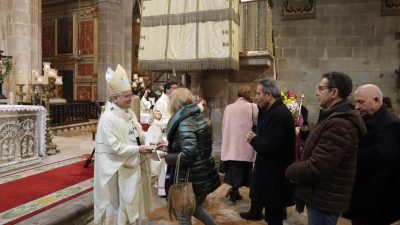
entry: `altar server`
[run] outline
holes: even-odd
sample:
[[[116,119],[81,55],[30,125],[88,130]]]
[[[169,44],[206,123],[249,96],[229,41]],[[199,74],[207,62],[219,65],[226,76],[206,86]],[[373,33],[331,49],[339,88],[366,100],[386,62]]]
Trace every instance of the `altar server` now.
[[[139,123],[135,115],[130,109],[132,98],[131,87],[125,70],[122,66],[118,65],[114,73],[109,67],[106,73],[107,86],[109,90],[110,96],[109,100],[106,104],[105,110],[101,116],[98,125],[96,139],[95,166],[94,173],[94,223],[98,224],[111,225],[140,224],[140,219],[150,210],[151,194],[150,177],[151,175],[149,153],[151,153],[151,147],[143,145],[143,132]]]

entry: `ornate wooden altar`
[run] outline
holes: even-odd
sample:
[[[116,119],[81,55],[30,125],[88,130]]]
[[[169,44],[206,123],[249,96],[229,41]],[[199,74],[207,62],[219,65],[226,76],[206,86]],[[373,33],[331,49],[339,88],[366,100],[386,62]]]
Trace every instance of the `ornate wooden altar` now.
[[[41,160],[41,156],[46,156],[45,143],[45,129],[46,123],[45,119],[46,111],[44,107],[40,106],[8,105],[0,105],[0,173],[40,162]]]

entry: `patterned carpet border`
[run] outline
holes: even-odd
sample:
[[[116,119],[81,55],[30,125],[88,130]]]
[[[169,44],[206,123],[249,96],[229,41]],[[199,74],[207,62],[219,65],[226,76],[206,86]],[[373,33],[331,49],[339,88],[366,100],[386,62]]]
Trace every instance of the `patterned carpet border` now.
[[[70,164],[77,162],[86,160],[88,158],[84,155],[80,156],[79,156],[71,158],[56,162],[40,166],[11,174],[6,175],[0,177],[0,184],[6,183],[12,181],[24,178],[25,177],[33,175],[50,170],[64,166]]]
[[[45,210],[46,208],[50,208],[61,203],[61,201],[68,199],[72,197],[76,197],[93,189],[93,178],[87,180],[64,189],[50,194],[30,202],[24,204],[6,211],[0,214],[0,224],[13,224],[21,220],[18,218],[25,217],[29,217],[38,213]]]

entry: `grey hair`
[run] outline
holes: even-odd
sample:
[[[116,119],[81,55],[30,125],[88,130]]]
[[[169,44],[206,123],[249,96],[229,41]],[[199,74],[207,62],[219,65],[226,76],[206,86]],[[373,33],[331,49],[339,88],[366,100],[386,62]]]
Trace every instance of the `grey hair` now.
[[[115,93],[117,94],[113,94],[108,97],[108,101],[112,103],[116,103],[113,101],[113,97],[118,97],[123,93]]]
[[[269,91],[271,94],[274,98],[278,98],[281,96],[281,92],[277,83],[273,78],[267,77],[260,80],[259,80],[258,84],[262,85],[263,88],[262,91],[265,94],[267,94]]]

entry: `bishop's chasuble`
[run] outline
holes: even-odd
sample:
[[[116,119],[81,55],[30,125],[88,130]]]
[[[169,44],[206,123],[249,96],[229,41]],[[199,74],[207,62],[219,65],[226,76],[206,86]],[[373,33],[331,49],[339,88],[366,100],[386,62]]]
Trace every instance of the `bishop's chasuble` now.
[[[108,102],[106,108],[99,121],[97,130],[96,141],[94,183],[94,223],[105,225],[120,225],[131,224],[142,218],[146,213],[150,211],[151,195],[151,183],[150,179],[151,173],[149,156],[143,155],[139,153],[139,144],[137,138],[143,144],[143,132],[133,112],[129,109],[125,110],[112,103]]]

